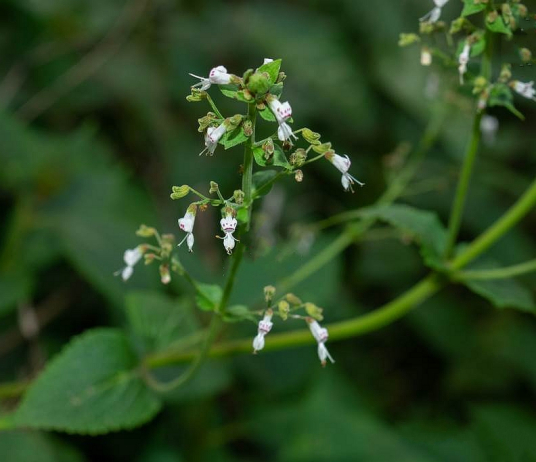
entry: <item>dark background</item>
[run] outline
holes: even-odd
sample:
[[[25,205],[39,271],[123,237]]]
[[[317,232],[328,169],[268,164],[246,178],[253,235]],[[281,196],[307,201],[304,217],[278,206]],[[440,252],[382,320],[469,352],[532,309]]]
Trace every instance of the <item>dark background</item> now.
[[[262,286],[276,283],[338,236],[337,226],[318,236],[307,257],[296,252],[295,226],[373,203],[399,167],[392,156],[416,145],[435,110],[448,108],[436,144],[399,202],[436,211],[446,224],[462,156],[469,137],[473,109],[470,88],[458,89],[456,68],[420,67],[418,47],[398,48],[398,33],[418,31],[418,18],[434,6],[429,1],[210,1],[184,2],[168,0],[2,0],[0,12],[0,379],[10,381],[31,378],[71,337],[95,326],[125,326],[124,299],[131,291],[159,291],[168,298],[186,295],[180,281],[161,288],[156,268],[139,266],[127,285],[111,274],[122,266],[122,252],[140,243],[134,232],[141,222],[180,235],[176,224],[189,202],[169,200],[170,185],[188,184],[207,193],[210,179],[230,194],[239,184],[240,149],[199,157],[204,144],[196,122],[210,109],[203,103],[188,103],[185,98],[195,80],[187,74],[205,75],[218,64],[237,74],[261,64],[264,57],[282,58],[286,78],[284,98],[292,103],[295,128],[306,126],[321,133],[340,153],[352,156],[352,173],[368,185],[352,194],[343,193],[338,172],[324,160],[304,169],[304,182],[284,181],[265,202],[259,218],[269,225],[256,231],[260,242],[256,257],[246,260],[234,300],[251,305],[262,297]],[[96,437],[33,433],[18,435],[0,434],[0,453],[7,454],[6,462],[95,460],[157,462],[192,460],[235,461],[535,461],[536,323],[531,315],[497,308],[461,286],[451,286],[396,323],[364,337],[328,344],[337,364],[321,369],[313,346],[209,362],[193,382],[168,397],[168,406],[151,422],[136,430]],[[292,289],[299,296],[323,306],[326,322],[350,318],[387,302],[427,274],[416,248],[396,232],[377,227],[318,273]],[[491,110],[501,122],[496,141],[482,147],[469,195],[460,239],[470,240],[506,211],[535,175],[536,110],[533,102],[518,97],[515,104],[527,117],[523,123],[504,110]],[[213,237],[217,230],[217,210],[197,220],[195,254],[181,257],[194,276],[206,282],[221,282],[228,261],[220,242]],[[502,266],[535,258],[536,216],[532,214],[491,249],[490,253]],[[501,62],[512,62],[514,78],[534,80],[536,68],[520,67],[514,47],[536,44],[536,28],[529,22],[526,34],[496,48],[495,75]],[[36,312],[43,328],[28,341],[18,332],[18,313]],[[225,99],[215,87],[210,91],[225,115],[243,111],[241,104]],[[232,336],[254,336],[254,324],[229,326]],[[443,19],[456,19],[462,3],[453,0],[444,8]],[[425,91],[434,73],[440,85],[435,95]],[[527,275],[519,280],[534,289],[536,277]],[[3,406],[8,411],[16,402],[7,399]],[[275,326],[274,330],[303,326]]]

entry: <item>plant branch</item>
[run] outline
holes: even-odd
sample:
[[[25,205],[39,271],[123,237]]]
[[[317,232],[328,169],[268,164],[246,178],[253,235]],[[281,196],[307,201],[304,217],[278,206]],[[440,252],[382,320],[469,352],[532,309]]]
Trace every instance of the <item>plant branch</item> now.
[[[506,267],[486,270],[476,270],[462,271],[454,274],[453,276],[455,280],[481,280],[504,279],[536,271],[536,259],[534,259],[523,263]]]

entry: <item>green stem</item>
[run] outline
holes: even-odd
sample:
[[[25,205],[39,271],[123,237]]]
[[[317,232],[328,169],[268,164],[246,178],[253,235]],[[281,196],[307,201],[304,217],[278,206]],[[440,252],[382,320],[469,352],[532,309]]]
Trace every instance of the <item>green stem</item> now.
[[[209,103],[211,107],[217,116],[222,119],[226,119],[225,118],[220,112],[216,106],[214,102],[208,93],[206,95],[207,100]]]
[[[252,194],[252,186],[253,164],[254,159],[253,154],[253,146],[255,143],[255,131],[257,110],[255,102],[248,105],[248,118],[252,124],[252,134],[246,142],[245,144],[243,170],[242,185],[242,190],[244,193],[244,200],[247,207],[251,210]]]
[[[459,272],[453,275],[455,280],[476,280],[504,279],[531,272],[536,271],[536,259],[534,259],[523,263],[506,267],[487,270],[472,270]]]
[[[468,190],[471,177],[479,146],[481,135],[480,124],[483,113],[477,112],[474,118],[471,139],[467,148],[459,180],[456,191],[455,197],[450,216],[445,249],[445,258],[450,257],[455,245],[460,228]]]
[[[515,225],[533,208],[536,203],[536,178],[531,184],[527,190],[505,214],[476,239],[458,256],[452,262],[450,266],[452,270],[460,269],[478,256],[486,250]]]

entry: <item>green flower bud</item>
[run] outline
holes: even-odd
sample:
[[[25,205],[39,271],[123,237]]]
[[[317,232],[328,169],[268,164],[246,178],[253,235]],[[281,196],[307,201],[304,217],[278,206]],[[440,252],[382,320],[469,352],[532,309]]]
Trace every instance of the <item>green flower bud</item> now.
[[[511,68],[510,64],[503,64],[499,77],[499,81],[504,83],[509,81],[512,77]]]
[[[170,196],[173,200],[179,199],[186,196],[189,192],[191,188],[187,185],[183,185],[181,186],[173,186],[172,188],[172,192]]]
[[[308,315],[312,318],[317,320],[318,321],[322,321],[323,319],[322,313],[323,309],[319,307],[312,303],[306,303],[305,305],[305,309]]]
[[[253,125],[251,121],[251,120],[247,119],[249,120],[244,121],[242,125],[243,130],[245,135],[249,137],[253,134]]]
[[[303,148],[299,148],[291,154],[289,158],[289,160],[290,164],[297,167],[301,167],[303,165],[307,158],[307,153]]]
[[[492,11],[488,13],[486,17],[486,21],[491,24],[495,22],[497,20],[498,16],[498,15],[497,11]]]
[[[198,120],[199,126],[198,131],[200,132],[204,132],[209,126],[213,124],[214,120],[217,119],[217,115],[211,112],[208,112],[207,115],[199,119]]]
[[[313,146],[313,150],[318,153],[321,154],[327,153],[327,152],[331,150],[331,143],[329,142]]]
[[[235,114],[235,115],[226,119],[224,123],[225,123],[227,130],[230,131],[234,129],[239,126],[242,122],[244,118],[244,116],[240,114]]]
[[[277,83],[281,83],[286,79],[286,75],[285,73],[281,71],[281,73],[280,71],[276,80],[276,85]]]
[[[481,93],[487,87],[488,83],[487,79],[486,78],[482,76],[478,76],[473,82],[474,86],[473,92],[474,94]]]
[[[219,186],[216,182],[212,181],[210,181],[210,186],[209,193],[212,194],[218,192],[219,188]]]
[[[285,295],[285,300],[289,302],[290,304],[295,305],[300,305],[302,304],[302,300],[292,293],[289,293]]]
[[[153,253],[145,253],[144,256],[144,264],[147,265],[151,264],[157,257],[157,255]]]
[[[525,63],[530,62],[532,59],[532,52],[527,48],[521,48],[519,51],[520,56],[522,61]]]
[[[319,140],[321,136],[319,133],[314,132],[308,128],[304,128],[301,133],[304,140],[313,145],[318,145],[322,143]]]
[[[266,303],[270,304],[276,292],[276,288],[274,286],[270,285],[264,287],[264,295]]]
[[[248,90],[255,95],[262,95],[266,94],[272,85],[269,74],[266,72],[254,72],[249,78],[247,85]]]
[[[420,41],[420,37],[417,34],[413,33],[400,33],[399,38],[398,44],[400,47],[404,47]]]
[[[289,317],[288,316],[290,309],[289,303],[283,300],[278,303],[278,311],[282,319],[285,320]]]
[[[254,70],[253,69],[249,69],[245,71],[242,78],[244,83],[247,85],[249,79],[254,72]]]
[[[262,148],[264,152],[264,156],[266,160],[268,160],[272,158],[275,150],[274,144],[272,139],[268,139],[262,146]]]
[[[242,190],[235,190],[233,194],[233,196],[235,203],[239,204],[243,204],[244,200],[245,194]]]
[[[156,233],[156,229],[152,227],[149,227],[143,224],[141,224],[139,228],[136,232],[136,235],[142,237],[150,237],[155,235]]]
[[[207,97],[207,95],[206,91],[203,91],[196,88],[192,88],[191,90],[191,94],[186,97],[187,102],[197,102],[201,101]]]
[[[464,17],[460,17],[453,21],[452,20],[451,26],[449,32],[450,34],[454,34],[461,31],[466,22],[466,20]]]

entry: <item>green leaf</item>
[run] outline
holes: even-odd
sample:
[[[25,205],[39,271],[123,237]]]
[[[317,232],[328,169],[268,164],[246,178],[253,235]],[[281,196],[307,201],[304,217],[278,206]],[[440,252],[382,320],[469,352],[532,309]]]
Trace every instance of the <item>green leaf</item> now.
[[[85,459],[73,448],[49,435],[42,434],[37,432],[27,431],[4,431],[0,433],[0,453],[3,461],[8,462],[83,462]]]
[[[257,317],[249,310],[247,306],[243,305],[233,305],[227,309],[223,317],[225,321],[230,322],[239,322],[247,319],[248,320],[256,321]]]
[[[493,85],[490,91],[490,95],[488,101],[488,107],[501,106],[506,108],[515,115],[522,120],[524,120],[524,116],[514,107],[513,102],[513,95],[512,91],[508,85],[502,83],[498,83]]]
[[[406,205],[393,204],[393,205],[364,208],[359,214],[364,218],[372,218],[386,222],[403,232],[408,234],[420,244],[421,249],[421,253],[427,265],[436,268],[441,268],[443,265],[442,257],[446,241],[446,232],[435,212],[416,209]]]
[[[270,88],[269,93],[279,98],[281,97],[283,90],[283,83],[281,82],[274,85]]]
[[[231,131],[224,134],[219,143],[222,144],[226,150],[230,148],[243,143],[248,140],[248,138],[243,131],[242,127],[238,127]]]
[[[227,84],[229,85],[218,85],[218,87],[223,95],[233,99],[237,99],[237,94],[238,88],[237,86],[232,84]]]
[[[265,186],[272,181],[274,177],[279,173],[274,170],[263,170],[258,172],[253,175],[252,179],[253,187],[253,194],[257,195],[259,190],[263,190],[260,196],[265,195],[269,193],[273,185],[273,183],[268,186]]]
[[[265,108],[265,109],[258,111],[258,114],[265,120],[271,122],[276,122],[276,119],[274,115],[267,105]]]
[[[148,350],[153,351],[161,350],[196,330],[197,323],[188,305],[181,300],[173,299],[166,295],[156,291],[135,291],[128,294],[126,298],[126,311],[131,328],[134,334],[145,342]]]
[[[292,168],[287,159],[284,153],[282,148],[277,144],[274,144],[274,149],[273,162],[272,160],[273,165],[283,167],[290,170]]]
[[[200,309],[207,311],[214,311],[218,306],[221,300],[223,294],[223,290],[219,285],[200,283],[196,283],[197,294],[196,295],[196,302]]]
[[[267,165],[267,161],[265,157],[265,152],[262,148],[261,146],[258,146],[253,148],[253,152],[254,158],[256,162],[259,166],[265,167]]]
[[[57,357],[52,360],[44,371],[27,391],[21,404],[14,416],[14,425],[22,427],[86,434],[99,434],[136,427],[150,420],[160,409],[161,403],[146,387],[140,376],[138,359],[132,350],[126,336],[120,330],[108,328],[90,330],[72,340]]]
[[[270,84],[274,85],[278,77],[281,65],[281,59],[278,59],[266,64],[264,64],[257,69],[257,72],[264,72],[268,73],[270,80]]]
[[[486,21],[486,25],[489,30],[493,32],[500,33],[504,34],[508,36],[512,36],[512,32],[510,28],[506,25],[502,17],[502,16],[499,15],[495,21],[491,22],[490,23],[487,19]]]
[[[486,43],[485,36],[484,34],[480,34],[477,39],[473,44],[471,47],[470,52],[470,56],[472,57],[476,57],[483,53],[485,49]]]
[[[475,0],[463,0],[464,4],[464,7],[462,11],[461,16],[468,16],[477,13],[486,9],[486,4],[482,3],[476,3]]]
[[[536,314],[536,306],[530,290],[525,287],[515,279],[510,278],[508,279],[495,279],[491,280],[477,279],[472,279],[462,280],[462,283],[474,292],[489,300],[496,308],[513,308]],[[477,263],[473,263],[466,268],[469,270],[475,270],[492,269],[502,267],[496,261],[489,259],[480,259]]]

